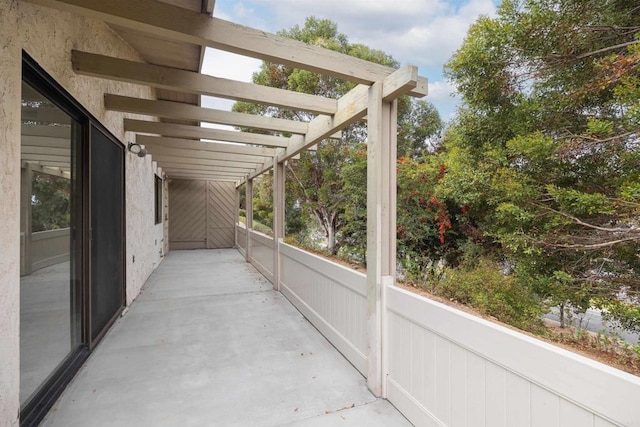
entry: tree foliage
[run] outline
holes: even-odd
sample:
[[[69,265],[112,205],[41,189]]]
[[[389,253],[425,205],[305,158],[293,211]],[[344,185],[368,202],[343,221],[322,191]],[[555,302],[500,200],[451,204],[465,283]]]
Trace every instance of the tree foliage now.
[[[640,225],[638,219],[640,204],[640,151],[639,31],[637,2],[621,0],[587,2],[576,0],[505,0],[496,18],[481,17],[471,28],[464,43],[447,65],[447,71],[464,100],[457,117],[444,139],[446,174],[435,194],[454,204],[467,207],[465,217],[461,218],[459,231],[489,254],[497,255],[513,263],[513,274],[552,304],[567,305],[583,310],[601,301],[616,301],[621,294],[637,304],[640,285],[637,275],[640,264]]]
[[[308,231],[319,228],[325,237],[327,250],[335,256],[344,245],[347,252],[359,252],[365,243],[366,222],[355,222],[346,230],[348,216],[345,212],[359,209],[354,204],[366,205],[366,185],[355,188],[347,183],[358,178],[350,175],[350,166],[366,140],[366,122],[357,122],[344,129],[340,139],[328,139],[319,143],[316,150],[302,153],[299,160],[288,162],[286,183],[288,232],[297,234],[300,239],[309,239],[313,233]],[[337,99],[353,88],[356,84],[326,76],[265,61],[258,72],[253,75],[253,82],[258,84]],[[303,26],[296,26],[279,32],[280,35],[370,61],[393,67],[400,65],[391,56],[363,45],[350,43],[346,35],[340,33],[336,24],[329,20],[309,17]],[[423,101],[415,102],[406,97],[399,101],[399,124],[400,136],[398,146],[403,155],[419,157],[429,150],[429,140],[437,136],[442,128],[440,117],[432,105]],[[239,102],[234,105],[234,111],[305,121],[312,120],[313,114],[306,112],[288,110],[284,108]]]
[[[71,182],[69,179],[52,175],[34,172],[32,180],[32,195],[31,199],[32,211],[32,231],[35,232],[65,228],[70,227],[71,209]]]

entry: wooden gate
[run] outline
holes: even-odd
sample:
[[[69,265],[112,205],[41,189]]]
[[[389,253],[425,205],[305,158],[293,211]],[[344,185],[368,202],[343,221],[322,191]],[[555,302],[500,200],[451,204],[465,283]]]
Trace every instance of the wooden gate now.
[[[209,181],[207,184],[207,248],[229,248],[234,246],[235,242],[235,185],[230,182],[223,182]]]
[[[169,185],[169,237],[171,250],[182,249],[229,248],[234,246],[235,206],[235,187],[233,183],[229,182],[181,180],[172,180]]]

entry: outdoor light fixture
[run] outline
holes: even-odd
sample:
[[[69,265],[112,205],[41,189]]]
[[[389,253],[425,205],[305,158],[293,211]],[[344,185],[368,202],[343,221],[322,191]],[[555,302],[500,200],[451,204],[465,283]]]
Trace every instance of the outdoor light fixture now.
[[[139,157],[145,157],[147,153],[146,149],[141,145],[137,143],[135,143],[129,142],[128,146],[128,150],[133,154],[135,154]]]

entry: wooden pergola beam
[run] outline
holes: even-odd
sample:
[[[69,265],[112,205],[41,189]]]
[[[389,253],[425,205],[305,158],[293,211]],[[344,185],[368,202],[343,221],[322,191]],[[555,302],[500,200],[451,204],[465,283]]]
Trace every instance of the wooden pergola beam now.
[[[187,169],[197,171],[213,171],[218,172],[231,173],[240,177],[243,177],[249,174],[253,169],[247,168],[239,168],[223,167],[212,165],[205,165],[185,163],[175,162],[167,162],[162,163],[163,170],[168,168],[179,169]]]
[[[276,151],[272,148],[256,147],[227,143],[223,143],[200,141],[196,141],[185,139],[174,138],[153,136],[137,135],[136,142],[145,145],[147,148],[156,147],[172,148],[190,150],[199,150],[209,152],[229,153],[251,155],[255,156],[268,157],[273,156]]]
[[[186,125],[130,119],[124,118],[124,130],[139,133],[145,133],[177,138],[194,139],[207,139],[219,141],[241,143],[273,147],[287,147],[290,138],[283,137],[217,129]]]
[[[162,166],[165,162],[173,164],[196,165],[206,165],[242,169],[249,169],[249,171],[253,171],[263,166],[262,162],[233,161],[225,160],[207,159],[199,157],[193,157],[185,156],[184,151],[181,156],[171,156],[158,153],[153,154],[153,159],[157,161]]]
[[[333,99],[265,86],[205,75],[193,72],[110,57],[81,51],[73,50],[72,55],[73,68],[78,74],[146,85],[153,87],[194,94],[211,96],[256,103],[312,112],[322,114],[334,114],[337,109],[337,101]]]
[[[148,146],[148,151],[155,157],[154,155],[183,157],[190,158],[198,158],[214,160],[223,160],[253,163],[264,163],[269,157],[255,155],[239,154],[215,152],[196,150],[191,150],[179,148],[170,148],[154,146]]]
[[[66,149],[70,153],[71,142],[69,137],[63,138],[56,137],[36,136],[21,134],[21,146],[44,147],[49,147],[53,148]]]
[[[43,137],[54,138],[69,139],[71,134],[71,130],[70,126],[49,126],[38,124],[27,124],[23,123],[21,127],[21,135],[24,136],[26,135],[36,137]]]
[[[289,146],[277,156],[277,161],[282,162],[295,156],[299,153],[318,143],[330,135],[363,118],[367,113],[369,101],[369,86],[363,85],[358,85],[338,100],[338,110],[334,116],[319,115],[309,123],[309,131],[304,135],[293,135],[290,139]],[[382,100],[391,100],[416,87],[418,81],[417,68],[413,66],[405,66],[384,79],[381,83]],[[273,167],[273,162],[267,162],[264,167],[248,178],[253,178],[265,172]]]
[[[134,113],[172,119],[197,121],[258,129],[269,130],[279,132],[297,134],[305,134],[308,129],[308,124],[303,122],[238,113],[205,108],[179,102],[151,100],[110,94],[105,94],[104,101],[106,110]]]
[[[206,181],[229,182],[235,183],[237,181],[233,178],[221,177],[209,176],[193,175],[188,175],[177,173],[173,175],[169,175],[169,178],[176,179]]]
[[[46,147],[22,145],[20,149],[21,154],[46,155],[50,155],[71,158],[71,152],[69,148]]]
[[[236,183],[237,179],[233,177],[214,175],[201,174],[197,173],[181,172],[177,171],[172,173],[167,171],[168,176],[173,179],[198,180],[224,181]]]
[[[29,165],[33,171],[44,173],[50,175],[58,176],[70,179],[71,177],[69,170],[58,166],[52,166],[48,164],[42,164],[36,161],[22,161],[21,165],[23,168]]]
[[[163,168],[163,171],[169,174],[177,173],[194,175],[207,176],[212,176],[228,178],[236,180],[243,177],[243,174],[233,173],[224,173],[212,171],[200,170],[196,170],[188,168]]]
[[[129,0],[28,0],[34,3],[82,15],[172,41],[179,41],[218,49],[327,75],[350,81],[369,85],[386,77],[394,72],[392,68],[294,40],[191,11],[155,0],[137,0],[133,2]],[[409,93],[415,96],[424,96],[426,92],[426,79],[421,79],[420,86]]]
[[[51,162],[55,162],[59,164],[70,165],[71,161],[69,154],[65,156],[53,155],[47,155],[27,153],[23,153],[20,158],[23,160],[29,160],[42,162],[44,164],[48,164]]]

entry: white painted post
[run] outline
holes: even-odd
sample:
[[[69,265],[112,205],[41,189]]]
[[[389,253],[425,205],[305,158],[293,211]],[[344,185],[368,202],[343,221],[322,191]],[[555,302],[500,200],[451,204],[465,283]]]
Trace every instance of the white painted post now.
[[[245,258],[247,262],[251,262],[251,233],[253,229],[253,208],[252,204],[253,196],[253,179],[247,179],[245,187],[246,209],[246,221],[245,225],[246,235]]]
[[[239,213],[240,191],[239,187],[235,187],[235,199],[234,204],[235,204],[234,235],[234,247],[239,249],[238,238]]]
[[[285,202],[284,198],[285,194],[285,175],[284,162],[278,162],[276,157],[274,157],[273,178],[273,224],[274,250],[273,254],[274,258],[273,265],[273,285],[275,290],[280,290],[280,267],[279,244],[284,235],[285,214],[284,216]]]
[[[367,309],[368,355],[369,364],[367,378],[367,386],[377,396],[384,396],[386,391],[383,355],[384,335],[383,315],[384,311],[384,287],[392,284],[395,278],[396,246],[395,242],[396,218],[396,173],[397,103],[393,102],[384,102],[382,95],[382,82],[377,82],[369,88],[368,113],[367,194]]]

